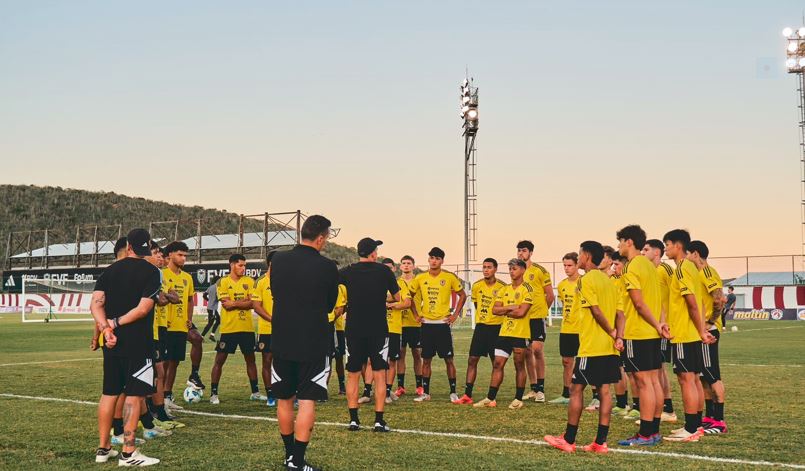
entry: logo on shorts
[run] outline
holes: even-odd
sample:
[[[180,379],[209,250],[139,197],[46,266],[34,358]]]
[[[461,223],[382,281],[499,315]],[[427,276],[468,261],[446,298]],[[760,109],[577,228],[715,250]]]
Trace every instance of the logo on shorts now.
[[[132,375],[135,378],[143,382],[152,386],[154,385],[154,373],[152,361],[148,359],[143,367]]]
[[[260,350],[264,350],[265,346],[266,345],[262,342],[261,341],[258,345],[258,349]]]
[[[225,349],[226,345],[227,344],[223,341],[220,341],[218,344],[219,349]]]
[[[775,320],[779,320],[783,318],[783,311],[779,309],[775,309],[771,311],[770,315],[771,319]]]

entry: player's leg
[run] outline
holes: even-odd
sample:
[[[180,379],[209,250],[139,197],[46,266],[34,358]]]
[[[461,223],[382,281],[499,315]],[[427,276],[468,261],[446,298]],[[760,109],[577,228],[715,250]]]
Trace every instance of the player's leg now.
[[[339,383],[339,395],[343,395],[346,394],[345,379],[344,358],[346,351],[344,331],[337,329],[336,334],[337,343],[336,348],[336,357],[335,359],[336,371]]]
[[[191,345],[190,353],[191,363],[191,373],[188,378],[187,385],[200,389],[205,389],[205,386],[202,381],[199,374],[200,364],[202,359],[203,347],[203,338],[194,325],[188,332],[187,340]]]
[[[615,390],[616,402],[611,413],[618,416],[624,416],[629,412],[628,397],[628,379],[622,366],[620,372],[621,372],[619,381],[615,383],[614,388]],[[599,392],[599,402],[601,395]]]
[[[641,394],[639,390],[640,384],[635,379],[633,373],[629,373],[624,370],[627,387],[631,390],[632,398],[632,403],[631,408],[624,417],[624,419],[638,420],[640,418],[641,404]]]
[[[206,337],[207,335],[210,331],[213,323],[214,315],[213,310],[209,309],[207,309],[207,315],[208,313],[207,322],[201,334],[202,337]]]
[[[496,407],[496,397],[500,386],[504,378],[505,366],[511,353],[506,353],[504,349],[497,350],[494,359],[488,392],[486,397],[474,403],[473,407],[479,408],[486,407]]]
[[[464,395],[460,399],[454,403],[459,404],[472,404],[472,397],[474,385],[477,378],[477,367],[480,357],[469,355],[468,360]]]
[[[405,394],[405,382],[406,364],[406,360],[407,350],[405,340],[403,340],[400,351],[400,358],[397,362],[397,389],[394,394],[399,397]]]
[[[347,353],[346,368],[347,373],[346,392],[347,402],[350,418],[349,431],[356,431],[360,429],[360,422],[358,414],[359,400],[358,393],[359,385],[359,381],[362,376],[362,370],[364,367],[364,360],[368,358],[368,353],[362,339],[346,338]]]
[[[510,409],[519,409],[523,407],[523,394],[524,394],[527,377],[525,362],[525,354],[526,346],[525,344],[520,348],[513,348],[513,357],[515,369],[515,382],[516,390],[514,399],[509,406]]]
[[[392,389],[397,370],[397,363],[400,357],[401,345],[401,334],[394,333],[390,333],[388,337],[388,346],[387,351],[388,359],[387,364],[388,368],[386,374],[385,387],[386,385],[386,402],[396,401],[399,397],[393,393]]]
[[[143,428],[143,439],[151,439],[173,435],[170,431],[162,428],[156,425],[153,416],[147,407],[145,397],[140,397],[140,414],[139,421]]]
[[[669,375],[664,365],[672,363],[671,343],[666,339],[661,339],[661,353],[662,363],[659,372],[659,379],[663,392],[664,401],[663,402],[663,411],[661,417],[661,421],[675,423],[677,419],[674,409],[671,391],[671,384],[669,379]]]
[[[423,382],[423,363],[422,350],[421,346],[416,348],[412,348],[411,350],[413,362],[413,367],[415,375],[415,379],[416,391],[417,395],[424,393]],[[421,335],[421,328],[419,328],[420,332]]]
[[[457,372],[454,360],[454,353],[452,337],[451,326],[447,324],[440,324],[435,326],[437,329],[436,333],[437,337],[436,342],[436,348],[438,356],[444,360],[450,390],[449,401],[457,401],[458,397],[456,392],[457,382]]]
[[[531,347],[535,362],[535,368],[537,381],[536,382],[536,387],[537,397],[535,397],[535,402],[545,402],[544,392],[545,370],[546,372],[544,350],[544,341],[537,340],[531,343]]]
[[[276,401],[272,395],[271,374],[272,353],[269,351],[263,351],[261,354],[261,374],[266,392],[268,406],[276,406]]]
[[[700,435],[698,430],[701,425],[701,414],[703,403],[703,395],[699,378],[699,373],[701,362],[701,342],[691,342],[673,344],[673,356],[674,368],[680,387],[685,415],[685,424],[684,428],[676,430],[664,439],[669,441],[690,442],[698,441]]]
[[[437,347],[437,337],[434,330],[435,325],[431,324],[424,324],[421,328],[421,343],[422,349],[421,353],[422,361],[421,373],[422,383],[422,394],[418,395],[413,401],[420,402],[430,400],[430,379],[432,371],[432,358],[436,355]]]
[[[218,395],[218,389],[223,367],[227,359],[229,353],[222,349],[216,352],[211,373],[211,389],[210,404],[219,404],[220,402]]]
[[[585,387],[589,384],[588,378],[590,375],[586,365],[590,358],[577,357],[574,366],[574,372],[570,389],[570,399],[568,405],[568,417],[565,432],[561,435],[545,435],[544,440],[553,447],[566,452],[574,452],[576,448],[575,444],[579,423],[583,408],[583,396]]]
[[[361,374],[364,384],[364,389],[362,394],[358,401],[361,404],[367,403],[371,402],[371,396],[373,385],[373,373],[370,365],[365,362],[362,366]]]
[[[369,360],[375,386],[375,413],[374,432],[386,432],[390,431],[384,419],[384,411],[386,400],[389,345],[390,340],[389,337],[380,337],[371,339],[371,353]],[[399,350],[397,347],[397,355]],[[390,389],[390,384],[387,388]]]
[[[575,357],[578,352],[579,342],[579,338],[578,334],[560,334],[560,353],[563,370],[563,391],[560,397],[556,398],[548,402],[555,404],[567,404],[569,401],[571,380],[573,372]]]
[[[248,332],[244,332],[239,334],[239,347],[246,363],[246,370],[249,381],[251,393],[249,399],[253,401],[267,401],[267,397],[263,395],[259,392],[259,383],[257,373],[255,354],[255,350],[256,346],[254,333]]]
[[[648,442],[653,434],[654,415],[656,403],[656,396],[655,398],[653,371],[640,371],[629,374],[636,385],[637,392],[639,395],[639,410],[636,414],[640,424],[636,437],[631,437],[634,439],[639,439],[641,443],[634,444],[645,444],[642,442]]]
[[[110,456],[115,457],[110,454],[111,446],[111,430],[115,406],[118,396],[116,395],[109,395],[103,394],[100,398],[98,408],[98,422],[99,442],[98,451],[96,454],[96,461],[100,455],[102,461]]]
[[[709,345],[702,345],[703,361],[701,380],[704,389],[706,408],[706,413],[703,423],[706,434],[717,434],[726,433],[727,429],[724,417],[724,413],[725,391],[723,382],[721,379],[718,350],[719,346],[718,341],[721,334],[717,329],[709,331],[716,337],[717,342]]]
[[[145,466],[159,463],[158,459],[145,456],[136,449],[137,442],[136,433],[138,424],[147,412],[144,408],[146,396],[153,394],[155,390],[153,383],[144,381],[140,378],[146,378],[153,375],[153,353],[149,351],[148,355],[126,357],[127,369],[126,382],[123,390],[126,395],[123,411],[124,433],[124,442],[119,462],[119,466]],[[143,422],[146,429],[149,424]]]

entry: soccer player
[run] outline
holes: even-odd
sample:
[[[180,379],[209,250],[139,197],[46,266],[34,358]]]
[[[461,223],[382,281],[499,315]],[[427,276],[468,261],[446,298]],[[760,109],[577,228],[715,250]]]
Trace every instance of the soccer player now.
[[[499,263],[494,258],[486,258],[482,264],[483,279],[477,281],[472,285],[471,298],[475,308],[475,326],[469,350],[469,354],[464,395],[453,404],[472,404],[473,389],[477,374],[477,366],[481,357],[489,357],[494,367],[495,359],[495,345],[505,316],[494,315],[492,311],[499,293],[506,284],[495,277]]]
[[[395,301],[392,297],[388,297],[386,302],[387,312],[388,336],[389,349],[388,352],[388,366],[386,384],[386,404],[390,403],[400,398],[391,391],[397,371],[397,364],[400,357],[402,328],[402,316],[403,310],[410,309],[411,301],[407,282],[401,278],[397,278],[397,283],[400,289],[399,293],[400,297],[399,301]],[[394,261],[389,258],[384,258],[382,263],[390,269],[394,273],[396,269]]]
[[[155,393],[153,362],[154,349],[153,338],[153,315],[154,299],[160,289],[160,279],[159,270],[143,258],[151,255],[149,243],[150,235],[145,229],[133,229],[127,236],[127,257],[116,262],[106,269],[97,282],[92,295],[91,312],[98,328],[103,334],[103,390],[98,409],[99,445],[95,458],[96,462],[103,463],[119,455],[112,447],[110,433],[116,400],[123,393],[126,397],[123,410],[124,442],[118,466],[146,466],[159,463],[158,459],[146,456],[137,450],[135,433],[141,414],[148,414],[144,407],[144,397]]]
[[[562,302],[563,318],[560,330],[559,345],[563,368],[563,391],[561,396],[548,402],[552,404],[569,404],[570,390],[575,359],[578,352],[579,344],[577,303],[575,301],[577,284],[579,277],[578,254],[574,252],[570,252],[563,257],[563,267],[567,278],[560,282],[557,289],[560,298]]]
[[[267,397],[259,393],[255,356],[255,336],[252,315],[252,293],[256,287],[253,279],[245,275],[246,265],[245,257],[241,254],[234,254],[229,257],[230,272],[228,276],[219,279],[217,288],[221,311],[221,324],[220,331],[221,335],[216,347],[216,354],[211,374],[211,389],[210,404],[219,404],[218,389],[223,366],[229,354],[233,354],[239,347],[246,363],[246,368],[251,390],[250,400],[257,401],[267,401]],[[263,317],[264,313],[257,314],[266,321],[271,321],[271,317]]]
[[[329,323],[330,321],[333,340],[332,347],[331,359],[335,359],[336,370],[339,386],[338,395],[346,395],[345,370],[344,357],[346,353],[346,348],[345,329],[346,321],[345,310],[347,302],[347,294],[345,285],[339,284],[336,304],[333,310],[328,316]]]
[[[215,342],[215,333],[220,324],[220,315],[218,311],[219,306],[217,294],[217,280],[211,280],[210,285],[205,293],[205,296],[207,300],[208,321],[201,334],[202,338],[209,334],[209,340]]]
[[[525,365],[525,356],[531,336],[528,312],[534,301],[534,296],[541,296],[542,292],[534,292],[531,285],[522,281],[527,268],[526,262],[518,257],[509,261],[508,265],[512,283],[504,286],[499,290],[491,310],[492,315],[502,317],[503,323],[499,328],[499,334],[494,345],[494,353],[493,368],[487,397],[472,405],[477,408],[496,407],[496,395],[503,380],[505,364],[510,356],[514,354],[516,392],[515,397],[509,405],[509,409],[517,410],[523,408],[523,397],[527,375]]]
[[[398,360],[397,371],[398,387],[394,394],[399,398],[406,393],[405,384],[406,360],[406,349],[410,347],[412,355],[416,389],[416,396],[423,395],[422,380],[422,364],[420,339],[421,335],[421,324],[418,320],[418,315],[415,310],[417,306],[421,306],[422,297],[420,293],[416,293],[412,298],[411,308],[403,310],[402,317],[402,330],[400,359]],[[414,277],[415,260],[410,255],[406,255],[401,258],[400,267],[401,277],[409,286]]]
[[[530,241],[524,240],[517,243],[517,257],[526,262],[527,268],[524,279],[533,289],[535,302],[531,305],[529,313],[531,338],[529,349],[525,355],[528,374],[531,381],[531,390],[524,396],[525,400],[532,399],[536,402],[545,402],[544,387],[545,374],[544,343],[546,339],[546,319],[555,297],[552,286],[550,275],[545,268],[531,260],[535,245]],[[545,294],[540,296],[540,292]]]
[[[267,398],[266,405],[269,407],[276,407],[276,400],[273,396],[271,386],[271,365],[272,361],[271,344],[271,337],[272,329],[271,318],[273,310],[273,297],[271,291],[270,277],[271,261],[277,251],[269,251],[266,256],[266,270],[264,274],[256,280],[255,289],[251,292],[252,308],[259,316],[258,323],[257,342],[255,351],[261,353],[262,359],[262,367],[261,372]]]
[[[609,384],[617,382],[621,377],[619,351],[623,349],[623,340],[617,336],[616,325],[623,323],[623,315],[617,312],[618,294],[614,285],[602,271],[597,269],[604,256],[602,244],[594,241],[585,241],[580,245],[579,258],[579,265],[586,273],[578,280],[576,301],[579,305],[580,345],[573,372],[570,402],[568,406],[568,420],[565,433],[559,436],[546,435],[543,439],[552,446],[565,452],[575,452],[576,448],[575,442],[583,405],[583,390],[588,385],[598,386],[600,399],[598,431],[594,442],[583,447],[584,452],[607,453],[608,449],[606,441],[609,429],[612,401],[609,390]]]
[[[347,358],[347,399],[350,417],[349,430],[356,431],[361,428],[358,413],[358,384],[363,365],[369,363],[373,374],[375,389],[375,432],[388,432],[390,429],[384,419],[384,414],[388,360],[390,345],[388,323],[386,313],[387,295],[390,294],[394,303],[400,302],[400,288],[392,272],[384,265],[377,263],[377,248],[383,242],[369,238],[363,238],[356,244],[360,262],[347,266],[339,272],[339,283],[345,286],[349,297],[349,314],[346,324]]]
[[[660,283],[661,297],[661,313],[660,320],[661,324],[667,324],[670,286],[674,270],[671,266],[661,260],[665,250],[665,246],[662,241],[655,239],[650,239],[646,243],[641,253],[648,258],[655,265]],[[660,382],[662,386],[664,395],[664,402],[663,411],[661,417],[661,422],[677,422],[677,417],[674,411],[673,403],[671,395],[670,384],[667,373],[664,367],[661,367],[659,371]],[[663,337],[661,340],[661,354],[663,363],[672,363],[671,345],[670,340]]]
[[[640,407],[639,416],[640,428],[635,435],[618,443],[623,446],[635,446],[654,445],[660,443],[660,424],[664,397],[659,378],[659,370],[662,365],[660,339],[670,337],[668,326],[660,322],[662,294],[656,268],[651,261],[640,253],[646,242],[646,233],[639,225],[630,225],[623,228],[616,233],[619,255],[628,259],[622,270],[622,278],[626,292],[622,301],[625,323],[622,335],[624,339],[624,349],[621,356],[625,371],[630,375],[636,386]]]
[[[716,341],[710,344],[702,344],[703,361],[701,378],[705,400],[705,414],[703,418],[704,430],[705,434],[717,434],[726,433],[727,429],[724,417],[724,408],[725,392],[724,385],[721,379],[718,350],[722,321],[721,316],[726,299],[723,290],[723,282],[716,270],[708,264],[709,249],[704,242],[696,240],[690,243],[688,259],[692,261],[699,270],[703,301],[703,314],[706,328]]]
[[[686,252],[690,243],[690,235],[686,230],[676,229],[665,234],[664,238],[666,255],[675,261],[677,265],[670,288],[668,324],[670,328],[674,370],[680,385],[685,413],[685,426],[672,432],[665,440],[677,442],[697,442],[703,434],[702,426],[702,406],[705,401],[699,376],[702,371],[702,343],[709,344],[716,340],[706,329],[702,314],[702,303],[703,297],[698,271],[694,263],[686,258]]]
[[[285,449],[285,466],[290,470],[319,471],[305,462],[305,453],[314,427],[316,401],[327,398],[326,379],[329,373],[329,340],[330,332],[326,314],[334,309],[338,293],[338,270],[333,262],[320,254],[330,235],[331,222],[323,216],[314,215],[307,218],[301,228],[301,243],[291,250],[278,253],[272,260],[271,283],[274,299],[272,352],[274,356],[272,366],[272,374],[276,381],[272,387],[275,395],[278,399],[277,414],[279,428]],[[298,411],[294,417],[294,399],[298,400]]]
[[[421,297],[421,305],[412,305],[418,321],[422,322],[421,340],[423,364],[422,369],[423,393],[415,398],[415,402],[429,401],[431,397],[430,392],[431,365],[433,357],[438,354],[445,362],[450,389],[450,401],[458,400],[456,392],[456,374],[451,327],[462,310],[467,297],[462,284],[456,275],[441,268],[445,257],[444,251],[438,247],[433,247],[428,254],[429,270],[416,276],[409,285],[409,289],[415,300],[418,293]],[[455,309],[451,311],[451,300],[453,293],[459,297]]]

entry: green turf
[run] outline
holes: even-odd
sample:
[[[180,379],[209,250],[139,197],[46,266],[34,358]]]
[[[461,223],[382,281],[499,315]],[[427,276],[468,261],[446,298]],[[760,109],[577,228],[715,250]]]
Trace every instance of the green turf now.
[[[540,444],[496,442],[484,439],[434,436],[412,433],[375,434],[368,431],[351,433],[343,426],[317,426],[308,454],[309,461],[328,470],[382,469],[466,469],[607,468],[658,469],[662,467],[719,469],[741,467],[737,464],[699,461],[683,456],[662,456],[655,453],[672,453],[805,465],[804,413],[800,398],[805,386],[805,322],[738,321],[739,332],[726,332],[721,342],[722,370],[727,390],[726,414],[730,429],[726,436],[707,436],[698,444],[664,444],[647,450],[650,454],[611,453],[607,456],[566,455]],[[0,318],[0,393],[96,401],[101,385],[101,362],[96,360],[11,366],[7,364],[100,357],[88,349],[91,323],[20,324],[19,317],[7,314]],[[0,396],[0,469],[85,469],[93,466],[93,450],[97,443],[95,409],[92,405],[38,401]],[[509,365],[496,410],[479,410],[447,403],[448,390],[443,365],[435,362],[431,403],[413,404],[409,394],[387,408],[387,420],[392,428],[540,441],[545,434],[562,433],[566,419],[566,407],[530,403],[521,411],[509,411],[505,406],[513,396],[513,369]],[[282,449],[275,421],[180,414],[187,426],[170,437],[147,443],[142,451],[162,459],[164,465],[174,469],[281,469]],[[276,413],[264,405],[247,401],[249,389],[241,356],[231,356],[224,370],[218,407],[205,402],[190,406],[193,411],[238,415],[270,420]],[[546,389],[549,400],[561,392],[557,327],[550,328],[547,346],[548,369]],[[331,401],[318,407],[318,420],[343,424],[348,417],[344,396],[331,395]],[[461,393],[471,330],[462,327],[454,332]],[[587,444],[594,436],[597,416],[585,412],[577,441]],[[635,424],[614,418],[609,444],[634,432]],[[476,387],[476,398],[482,397],[487,389],[490,369],[488,362],[482,362]],[[208,383],[212,355],[203,355],[202,378]],[[364,424],[374,420],[371,406],[360,410]],[[682,410],[677,387],[674,380],[674,400],[678,413]],[[178,379],[187,378],[189,363],[181,365]],[[414,381],[410,365],[406,380],[411,391]],[[205,351],[212,350],[212,343],[206,342]],[[337,385],[333,377],[331,393]],[[672,426],[662,425],[666,433]]]

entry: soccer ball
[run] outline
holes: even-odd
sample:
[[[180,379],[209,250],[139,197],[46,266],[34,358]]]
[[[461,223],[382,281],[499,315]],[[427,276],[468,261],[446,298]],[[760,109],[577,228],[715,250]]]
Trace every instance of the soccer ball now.
[[[732,332],[737,332],[738,330],[738,326],[732,326],[731,329]]]
[[[188,387],[184,390],[183,397],[184,401],[189,404],[196,403],[200,402],[203,396],[203,391],[199,389],[192,387]]]

